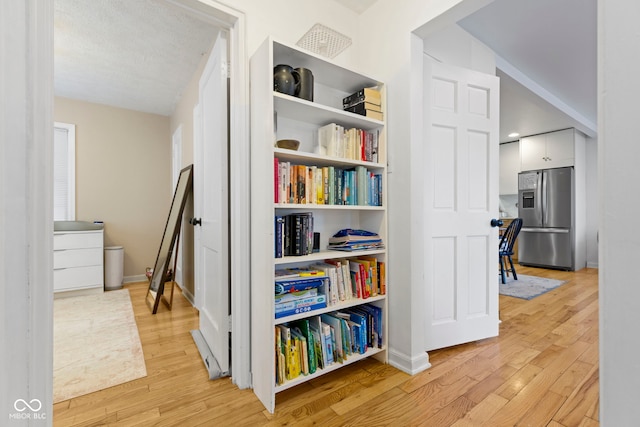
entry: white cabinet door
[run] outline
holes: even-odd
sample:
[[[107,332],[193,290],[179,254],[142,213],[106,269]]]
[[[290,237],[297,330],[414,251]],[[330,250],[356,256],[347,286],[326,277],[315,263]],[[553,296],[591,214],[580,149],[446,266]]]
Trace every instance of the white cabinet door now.
[[[499,195],[518,194],[518,174],[520,171],[520,145],[518,141],[514,142],[502,144],[501,143],[499,152],[500,160],[499,191]]]
[[[574,154],[575,138],[573,128],[561,131],[546,134],[546,144],[547,168],[553,168],[570,166],[574,166]]]
[[[575,140],[574,129],[568,129],[560,131],[553,132],[522,138],[520,142],[521,164],[522,171],[563,167],[574,165],[574,152]]]
[[[545,160],[546,156],[546,136],[543,134],[522,138],[520,141],[521,169],[522,171],[542,169],[548,167]]]

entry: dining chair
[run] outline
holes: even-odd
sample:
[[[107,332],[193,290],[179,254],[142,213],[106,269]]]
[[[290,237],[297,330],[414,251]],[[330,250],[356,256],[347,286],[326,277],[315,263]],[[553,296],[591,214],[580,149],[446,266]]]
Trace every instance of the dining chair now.
[[[506,276],[509,271],[513,274],[514,280],[517,280],[517,276],[512,257],[514,253],[513,249],[517,238],[522,226],[522,218],[515,218],[509,225],[501,237],[499,246],[500,271],[502,283],[506,285]],[[509,261],[509,266],[506,265],[505,258]]]

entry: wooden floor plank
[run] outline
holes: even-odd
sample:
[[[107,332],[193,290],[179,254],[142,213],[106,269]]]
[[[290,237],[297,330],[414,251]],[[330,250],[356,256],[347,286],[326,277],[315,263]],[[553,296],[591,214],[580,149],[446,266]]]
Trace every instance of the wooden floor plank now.
[[[349,425],[474,426],[545,425],[549,427],[598,426],[598,271],[593,269],[570,272],[516,266],[518,273],[563,280],[567,283],[530,301],[500,295],[500,333],[498,337],[429,352],[430,369],[412,376],[371,359],[361,361],[277,394],[275,414],[268,413],[251,390],[239,390],[229,378],[211,381],[189,331],[198,327],[198,313],[178,290],[175,295],[173,309],[151,315],[144,301],[147,283],[125,285],[130,291],[148,373],[147,377],[55,404],[53,420],[55,426],[139,425],[222,426],[279,426],[283,425],[335,427]]]

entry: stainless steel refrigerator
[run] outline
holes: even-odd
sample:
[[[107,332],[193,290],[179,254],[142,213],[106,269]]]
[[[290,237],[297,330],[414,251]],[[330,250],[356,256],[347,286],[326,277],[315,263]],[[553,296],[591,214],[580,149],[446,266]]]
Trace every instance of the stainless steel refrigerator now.
[[[518,208],[519,216],[524,221],[518,240],[518,262],[523,265],[535,266],[571,270],[575,270],[574,243],[574,172],[573,167],[560,168],[520,172],[518,178]]]

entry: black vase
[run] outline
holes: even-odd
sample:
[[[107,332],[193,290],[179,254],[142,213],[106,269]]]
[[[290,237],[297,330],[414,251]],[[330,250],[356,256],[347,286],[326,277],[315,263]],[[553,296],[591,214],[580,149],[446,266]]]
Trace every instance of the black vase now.
[[[274,90],[278,92],[290,95],[295,96],[297,88],[299,84],[300,76],[290,65],[280,64],[274,67]]]
[[[299,84],[296,91],[295,95],[300,98],[310,101],[313,101],[314,91],[314,78],[312,73],[309,69],[303,68],[296,68],[294,71],[298,72],[299,76]]]

